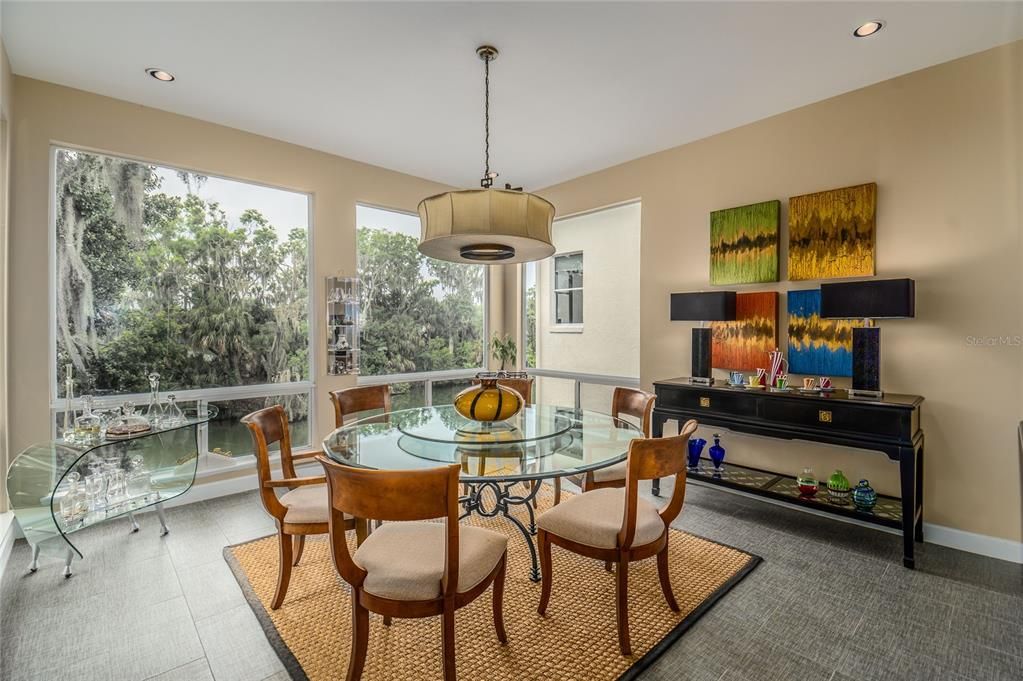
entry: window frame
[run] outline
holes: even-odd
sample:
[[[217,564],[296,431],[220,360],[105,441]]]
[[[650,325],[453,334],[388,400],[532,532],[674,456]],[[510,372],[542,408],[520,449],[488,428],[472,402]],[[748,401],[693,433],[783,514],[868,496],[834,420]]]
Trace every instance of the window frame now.
[[[575,250],[555,254],[551,257],[550,280],[551,291],[550,308],[551,326],[550,331],[554,333],[580,333],[584,330],[585,316],[582,322],[559,322],[557,318],[557,294],[573,291],[581,291],[584,300],[584,286],[557,288],[557,258],[578,255],[583,264],[582,268],[584,273],[585,265],[584,250]]]
[[[373,375],[360,372],[356,378],[356,384],[360,386],[403,383],[425,382],[425,406],[432,406],[432,382],[474,377],[476,373],[485,371],[490,357],[490,279],[491,271],[488,265],[481,265],[484,269],[482,298],[483,314],[482,342],[483,346],[483,366],[445,370]],[[355,231],[359,229],[357,214],[360,207],[391,212],[419,218],[419,213],[358,200],[355,204]],[[358,263],[358,247],[356,234],[355,259],[356,257],[355,275],[360,279]],[[361,327],[360,329],[360,348],[361,346]]]
[[[307,299],[309,371],[307,380],[284,383],[271,383],[178,390],[173,391],[180,403],[196,403],[200,408],[211,402],[284,395],[307,394],[309,409],[309,442],[296,445],[297,450],[314,449],[317,430],[317,395],[315,378],[320,368],[315,344],[320,323],[315,309],[314,232],[315,196],[312,192],[245,179],[115,152],[66,143],[52,142],[49,149],[48,226],[48,353],[50,436],[56,439],[57,417],[67,406],[67,399],[58,397],[57,342],[57,262],[56,161],[59,150],[107,156],[168,169],[198,174],[208,177],[303,195],[307,200]],[[115,407],[129,399],[143,408],[150,396],[147,392],[95,396],[94,407],[101,410]],[[203,424],[198,430],[201,474],[205,463],[215,459],[219,461],[225,458],[211,453],[208,446],[209,424]],[[232,457],[231,464],[217,469],[237,466],[239,462],[251,461],[252,452]],[[71,402],[72,409],[83,409],[82,396],[77,394]],[[162,389],[163,396],[172,391]]]

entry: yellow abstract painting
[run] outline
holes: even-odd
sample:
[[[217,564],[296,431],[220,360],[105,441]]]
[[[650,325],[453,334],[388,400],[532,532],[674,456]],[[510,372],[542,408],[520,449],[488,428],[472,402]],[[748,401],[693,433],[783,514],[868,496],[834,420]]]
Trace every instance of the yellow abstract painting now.
[[[878,187],[873,183],[860,185],[814,193],[790,198],[788,222],[789,239],[788,262],[788,276],[790,280],[811,280],[875,275],[875,219]]]

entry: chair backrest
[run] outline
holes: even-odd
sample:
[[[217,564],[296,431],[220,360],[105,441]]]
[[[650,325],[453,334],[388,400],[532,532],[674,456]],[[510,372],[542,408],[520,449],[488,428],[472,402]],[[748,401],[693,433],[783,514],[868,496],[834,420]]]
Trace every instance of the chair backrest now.
[[[535,377],[529,377],[527,378],[503,378],[497,379],[498,385],[510,388],[519,393],[523,397],[524,406],[530,406],[533,404],[532,393]],[[480,379],[474,377],[473,384],[480,384]]]
[[[631,547],[635,534],[637,515],[638,481],[675,476],[674,487],[670,501],[658,512],[667,527],[680,513],[684,501],[686,481],[685,471],[687,442],[698,427],[697,421],[691,419],[684,424],[676,437],[635,439],[630,442],[627,463],[625,492],[626,498],[622,528],[618,534],[619,545],[624,548]]]
[[[390,471],[363,469],[339,464],[321,455],[317,460],[322,464],[326,474],[330,498],[330,533],[335,566],[344,579],[354,586],[359,586],[365,577],[365,571],[354,563],[349,551],[345,534],[344,514],[365,520],[404,521],[429,520],[444,517],[446,521],[446,559],[442,590],[445,595],[452,595],[457,590],[459,533],[458,510],[460,464],[418,470]],[[413,562],[418,557],[409,555],[407,559]]]
[[[342,427],[347,416],[361,412],[378,409],[382,409],[385,416],[391,412],[391,390],[390,385],[382,385],[364,386],[332,391],[328,392],[334,408],[336,429]]]
[[[651,426],[652,412],[656,396],[638,389],[623,387],[616,387],[613,394],[611,415],[615,418],[620,418],[623,414],[639,419],[642,432],[646,438],[651,437]]]
[[[269,446],[279,442],[282,472],[286,478],[296,478],[292,454],[289,424],[285,409],[280,405],[274,405],[245,415],[241,420],[249,429],[253,441],[257,467],[257,475],[261,500],[268,513],[278,519],[283,519],[287,509],[279,501],[272,488],[267,487],[265,483],[272,479],[271,472]]]

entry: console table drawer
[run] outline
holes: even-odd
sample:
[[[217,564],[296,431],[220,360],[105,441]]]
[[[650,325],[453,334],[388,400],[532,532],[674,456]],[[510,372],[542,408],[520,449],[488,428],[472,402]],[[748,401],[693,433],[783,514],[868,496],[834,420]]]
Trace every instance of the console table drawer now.
[[[747,399],[747,395],[740,393],[731,394],[719,390],[700,390],[697,385],[690,389],[657,389],[657,406],[669,409],[673,408],[699,410],[704,409],[721,414],[752,417],[756,416],[756,405],[753,400]]]
[[[909,436],[908,414],[899,411],[872,408],[868,405],[857,405],[846,402],[830,404],[826,402],[806,402],[794,400],[762,400],[758,416],[762,419],[782,425],[786,424],[818,429],[863,433],[889,437]]]

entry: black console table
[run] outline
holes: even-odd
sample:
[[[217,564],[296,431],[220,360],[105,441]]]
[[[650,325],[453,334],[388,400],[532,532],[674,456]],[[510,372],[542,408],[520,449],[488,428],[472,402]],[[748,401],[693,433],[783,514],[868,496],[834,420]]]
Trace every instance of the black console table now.
[[[778,438],[819,442],[884,452],[891,460],[899,462],[901,498],[881,497],[874,511],[859,511],[851,505],[838,505],[829,500],[824,489],[812,498],[801,497],[795,485],[795,477],[726,463],[724,474],[716,474],[706,466],[688,473],[687,477],[789,503],[902,530],[904,545],[903,564],[909,568],[914,568],[914,541],[922,541],[922,508],[924,435],[920,427],[921,396],[886,394],[879,400],[849,397],[845,390],[816,394],[805,394],[795,389],[787,392],[732,387],[725,384],[710,386],[691,384],[687,377],[654,382],[657,400],[653,412],[652,436],[662,437],[665,421],[696,419],[703,425],[718,426],[734,431]],[[659,481],[654,481],[654,495],[659,494]]]

